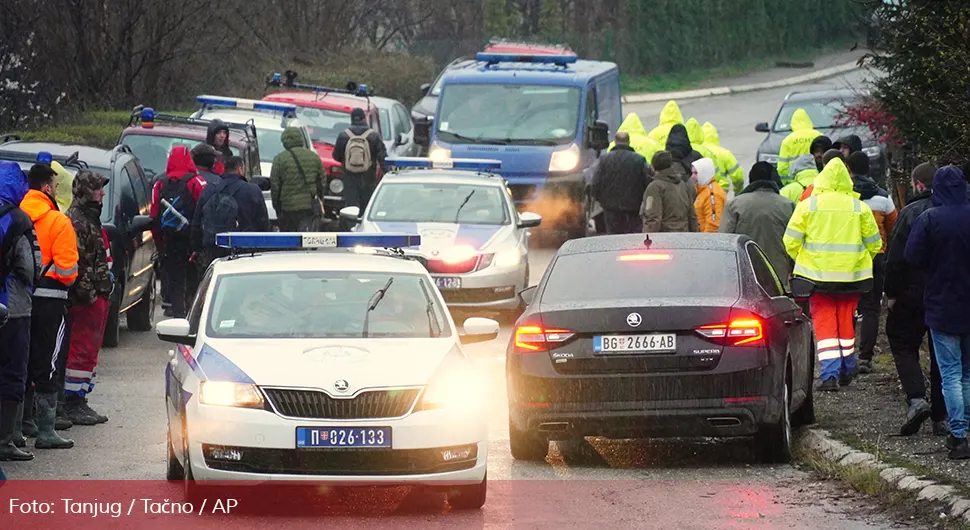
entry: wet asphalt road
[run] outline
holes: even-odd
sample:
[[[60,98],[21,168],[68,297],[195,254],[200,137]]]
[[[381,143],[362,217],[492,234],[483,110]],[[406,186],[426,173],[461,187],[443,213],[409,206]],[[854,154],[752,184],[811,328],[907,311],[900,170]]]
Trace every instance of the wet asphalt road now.
[[[253,528],[335,525],[341,528],[426,526],[464,528],[523,527],[752,528],[812,528],[847,529],[896,528],[892,520],[877,507],[833,483],[821,482],[792,466],[760,465],[745,443],[708,443],[603,441],[577,446],[553,444],[547,463],[514,462],[509,453],[504,375],[504,353],[511,330],[505,327],[497,341],[467,347],[489,378],[493,403],[490,414],[489,500],[481,512],[452,514],[442,499],[408,497],[406,491],[346,492],[331,500],[325,515],[297,517],[244,516],[234,521]],[[93,407],[111,417],[107,425],[74,428],[64,433],[76,441],[76,449],[60,451],[38,451],[34,462],[3,464],[12,479],[111,480],[163,480],[165,471],[165,421],[163,372],[169,348],[150,333],[123,332],[119,348],[103,350],[98,387],[90,399]],[[789,88],[771,91],[682,102],[683,115],[714,122],[725,146],[732,150],[747,169],[753,163],[761,135],[753,131],[754,123],[770,119]],[[533,283],[537,283],[556,249],[538,243],[530,256]],[[180,493],[178,486],[157,482],[137,485],[155,497],[176,500]],[[637,111],[648,128],[655,123],[662,104],[628,105],[623,111]],[[193,526],[225,526],[223,518],[205,517],[190,521]],[[858,80],[858,74],[827,82],[840,85]],[[161,525],[175,521],[161,516],[153,522]],[[0,521],[8,507],[0,506]]]

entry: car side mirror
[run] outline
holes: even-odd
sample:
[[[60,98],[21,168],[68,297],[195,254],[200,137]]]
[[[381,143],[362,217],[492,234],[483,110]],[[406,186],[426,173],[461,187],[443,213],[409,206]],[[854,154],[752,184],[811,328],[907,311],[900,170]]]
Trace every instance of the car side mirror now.
[[[601,151],[607,149],[610,143],[609,136],[609,125],[602,121],[597,120],[594,124],[589,125],[587,129],[586,147],[597,151]]]
[[[758,123],[755,127],[756,132],[765,133],[769,133],[770,131],[770,127],[768,123],[766,122],[760,122],[762,123]]]
[[[530,286],[523,290],[518,293],[518,296],[524,305],[528,306],[533,302],[537,286]]]
[[[140,233],[145,231],[151,228],[153,220],[150,216],[144,215],[136,215],[130,224],[130,231],[133,233]]]
[[[407,135],[404,133],[399,133],[396,138],[395,141],[395,145],[399,146],[406,145],[408,142]]]
[[[258,186],[261,191],[271,191],[271,186],[269,177],[263,176],[252,176],[252,182]]]
[[[491,319],[477,317],[473,317],[465,320],[463,324],[463,333],[459,336],[461,344],[470,344],[490,341],[497,338],[499,331],[499,323]]]
[[[534,228],[540,226],[542,219],[541,215],[531,212],[524,212],[519,215],[519,220],[517,226],[521,228]]]
[[[189,321],[186,319],[170,319],[161,321],[156,324],[156,334],[160,340],[167,342],[189,346],[194,346],[196,340],[196,336],[191,334]]]
[[[342,221],[347,223],[352,226],[359,224],[361,212],[359,207],[355,206],[348,206],[343,208],[339,211],[339,215]]]
[[[430,83],[425,83],[420,86],[420,91],[422,95],[422,97],[427,96],[431,88],[432,84]]]

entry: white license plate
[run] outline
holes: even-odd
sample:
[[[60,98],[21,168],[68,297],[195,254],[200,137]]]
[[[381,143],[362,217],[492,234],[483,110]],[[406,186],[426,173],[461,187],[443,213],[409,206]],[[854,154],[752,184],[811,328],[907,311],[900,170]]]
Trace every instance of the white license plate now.
[[[676,333],[660,334],[618,335],[594,336],[593,347],[595,353],[633,352],[665,352],[676,351]]]
[[[439,289],[444,289],[453,290],[461,288],[461,277],[436,277],[435,280],[436,284]]]

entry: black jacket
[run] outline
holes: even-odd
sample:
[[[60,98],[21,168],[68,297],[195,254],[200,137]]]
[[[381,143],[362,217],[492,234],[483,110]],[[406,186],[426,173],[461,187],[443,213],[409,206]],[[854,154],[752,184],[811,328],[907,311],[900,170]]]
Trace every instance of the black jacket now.
[[[900,210],[895,226],[891,235],[887,250],[886,273],[884,287],[885,296],[890,299],[896,299],[898,304],[903,304],[916,308],[922,308],[925,279],[923,272],[906,261],[904,253],[909,236],[916,219],[924,212],[934,206],[931,198],[932,192],[928,190],[914,196],[910,203]]]
[[[692,172],[692,163],[704,157],[692,147],[686,127],[681,124],[675,124],[671,129],[666,143],[665,150],[671,153],[675,163],[680,164],[685,172],[684,180],[686,181],[690,179]]]
[[[591,183],[591,195],[606,210],[620,211],[634,213],[639,213],[644,193],[651,180],[651,169],[644,157],[636,152],[631,148],[624,146],[618,146],[600,158]]]
[[[203,179],[206,183],[207,186],[218,184],[222,179],[222,177],[211,170],[198,165],[198,170],[199,174]]]
[[[243,185],[236,190],[233,194],[238,206],[237,220],[239,224],[238,231],[251,232],[268,232],[270,228],[266,206],[262,192],[257,185],[246,181],[244,177],[234,174],[225,174],[218,185],[206,185],[201,194],[192,219],[191,232],[192,249],[197,250],[202,249],[203,233],[203,226],[202,213],[206,202],[212,198],[218,190],[237,181],[242,181]]]
[[[210,121],[207,131],[206,143],[216,148],[222,155],[224,159],[233,155],[230,147],[228,138],[229,134],[229,129],[223,121],[218,119],[214,119]],[[226,141],[221,147],[215,147],[214,138],[216,133],[221,130],[225,131],[227,136]]]
[[[361,174],[355,174],[358,176],[367,178],[371,180],[376,180],[378,166],[383,170],[386,157],[386,147],[379,131],[374,129],[374,133],[370,135],[368,139],[371,149],[371,158],[375,165],[371,170]],[[344,157],[349,137],[345,131],[341,131],[337,138],[333,152],[333,156],[334,160],[342,164],[344,163]],[[349,128],[355,135],[359,135],[372,128],[365,122],[354,122]],[[344,170],[344,173],[348,175],[355,175]]]
[[[889,197],[888,191],[882,188],[872,179],[866,175],[852,175],[853,191],[860,194],[860,200],[865,201],[877,196]]]

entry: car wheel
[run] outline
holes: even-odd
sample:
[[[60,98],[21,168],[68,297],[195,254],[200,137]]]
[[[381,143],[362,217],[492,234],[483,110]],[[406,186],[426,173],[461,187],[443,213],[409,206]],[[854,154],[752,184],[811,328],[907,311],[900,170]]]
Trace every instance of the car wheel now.
[[[539,461],[544,460],[548,454],[549,446],[548,440],[517,429],[509,419],[510,447],[511,456],[516,460],[531,461]]]
[[[464,486],[458,486],[451,489],[448,494],[448,500],[449,504],[453,509],[460,510],[475,510],[479,509],[484,505],[487,495],[487,472],[485,476],[479,484]]]
[[[778,423],[774,424],[763,425],[756,439],[757,448],[760,458],[768,463],[787,463],[791,461],[792,439],[792,431],[790,410],[790,385],[786,378],[779,396],[783,400],[782,415]]]
[[[149,282],[145,293],[140,302],[129,310],[126,315],[127,326],[129,330],[141,332],[151,331],[154,321],[154,316],[156,301],[155,277],[152,277]]]
[[[109,309],[105,330],[103,337],[102,344],[105,347],[117,347],[120,340],[120,317],[119,308],[113,301]]]
[[[180,481],[185,479],[185,470],[178,460],[172,444],[171,431],[170,427],[167,423],[167,439],[168,459],[166,473],[166,480],[173,481]],[[166,401],[166,407],[168,407],[168,403]]]

